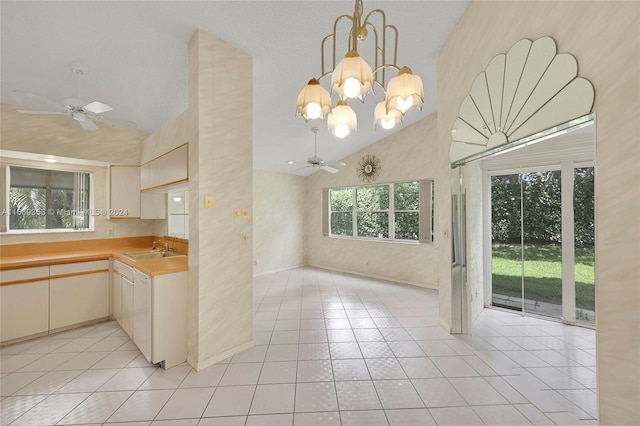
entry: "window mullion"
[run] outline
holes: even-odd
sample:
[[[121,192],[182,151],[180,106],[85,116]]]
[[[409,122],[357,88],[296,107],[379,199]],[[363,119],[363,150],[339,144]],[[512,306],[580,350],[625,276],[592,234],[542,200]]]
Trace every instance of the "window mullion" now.
[[[395,238],[395,225],[394,227],[395,219],[395,208],[394,195],[395,187],[392,182],[389,186],[389,199],[388,212],[389,210],[388,219],[388,231],[389,239],[394,240]]]
[[[355,238],[356,237],[358,236],[357,231],[357,212],[358,214],[357,205],[357,187],[353,187],[352,190],[352,197],[353,201],[352,206],[352,234]]]

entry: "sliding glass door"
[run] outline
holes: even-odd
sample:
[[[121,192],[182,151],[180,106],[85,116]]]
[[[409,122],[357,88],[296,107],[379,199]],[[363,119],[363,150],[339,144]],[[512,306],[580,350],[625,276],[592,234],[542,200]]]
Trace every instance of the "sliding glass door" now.
[[[520,174],[522,193],[523,272],[524,310],[528,312],[558,318],[562,317],[562,256],[561,237],[562,233],[561,192],[561,170],[544,170],[546,171],[524,173]]]
[[[570,163],[552,169],[523,171],[518,173],[490,175],[491,206],[491,231],[492,305],[528,313],[563,319],[569,322],[593,323],[595,318],[595,305],[593,231],[593,168],[576,168]],[[563,171],[568,181],[563,184]]]

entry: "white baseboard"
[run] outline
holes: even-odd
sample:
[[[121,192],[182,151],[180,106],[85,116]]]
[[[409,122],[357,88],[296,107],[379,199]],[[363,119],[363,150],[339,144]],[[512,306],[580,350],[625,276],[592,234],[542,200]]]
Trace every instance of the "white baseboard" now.
[[[202,370],[223,360],[229,357],[254,346],[253,339],[249,341],[242,344],[199,362],[194,359],[191,354],[188,355],[187,360],[191,367],[197,371]]]
[[[329,270],[354,275],[383,280],[401,284],[415,286],[428,289],[437,290],[440,288],[437,284],[433,284],[410,281],[406,281],[397,279],[392,277],[381,276],[374,274],[368,274],[361,272],[348,270],[320,265],[312,264],[305,265],[306,266]]]
[[[255,277],[272,274],[275,273],[286,271],[299,268],[306,266],[305,264],[300,264],[298,265],[292,266],[278,269],[264,272],[262,272],[252,275]]]

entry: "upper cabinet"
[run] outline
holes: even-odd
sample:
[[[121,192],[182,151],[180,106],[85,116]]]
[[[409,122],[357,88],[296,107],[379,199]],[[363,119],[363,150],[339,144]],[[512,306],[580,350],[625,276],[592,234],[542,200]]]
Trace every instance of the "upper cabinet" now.
[[[186,143],[144,164],[140,168],[140,174],[141,190],[146,191],[164,187],[174,184],[188,181],[188,144]]]
[[[140,166],[128,166],[112,165],[110,169],[110,198],[109,215],[111,219],[140,219]]]

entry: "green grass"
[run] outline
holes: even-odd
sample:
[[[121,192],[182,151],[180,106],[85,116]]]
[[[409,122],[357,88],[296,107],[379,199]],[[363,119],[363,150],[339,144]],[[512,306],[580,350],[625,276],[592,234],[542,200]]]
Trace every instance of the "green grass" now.
[[[525,263],[525,298],[560,305],[562,301],[561,258],[561,247],[554,245],[533,245],[526,246],[524,255]],[[493,279],[492,284],[494,293],[517,297],[521,297],[521,255],[520,246],[503,245],[493,247],[492,262],[492,269]],[[586,309],[595,310],[594,271],[595,255],[593,249],[576,248],[575,258],[576,262],[575,270],[576,290],[576,307]]]

